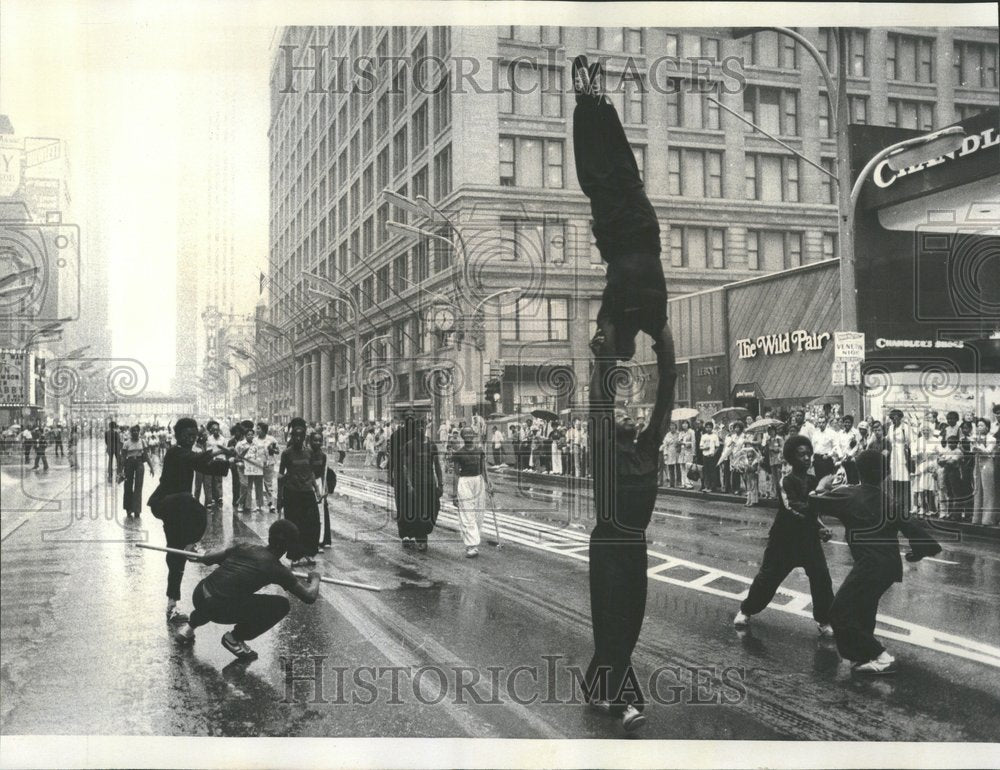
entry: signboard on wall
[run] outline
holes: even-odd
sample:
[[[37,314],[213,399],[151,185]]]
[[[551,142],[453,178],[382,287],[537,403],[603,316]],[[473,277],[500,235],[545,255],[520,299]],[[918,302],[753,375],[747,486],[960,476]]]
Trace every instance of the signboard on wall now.
[[[690,395],[690,402],[695,403],[703,401],[719,402],[720,406],[728,394],[728,385],[729,379],[728,362],[725,356],[719,355],[693,359],[689,360]]]
[[[25,352],[17,350],[4,349],[0,351],[0,405],[7,406],[18,406],[26,404],[25,377]]]

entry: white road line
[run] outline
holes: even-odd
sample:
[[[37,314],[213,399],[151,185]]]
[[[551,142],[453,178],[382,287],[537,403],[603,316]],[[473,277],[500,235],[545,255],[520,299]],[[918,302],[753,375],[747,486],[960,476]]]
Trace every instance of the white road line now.
[[[654,515],[667,516],[683,519],[687,519],[689,520],[695,517],[688,515],[672,513],[671,512],[659,511],[653,510]]]
[[[875,633],[880,636],[1000,668],[1000,648],[974,640],[950,634],[880,614],[877,618],[878,626]],[[719,579],[726,579],[748,587],[753,580],[744,576],[693,562],[667,554],[651,550],[647,553],[650,560],[660,562],[648,568],[647,575],[652,580],[740,602],[747,594],[746,588],[736,591],[711,585]],[[504,540],[541,551],[587,562],[588,557],[581,541],[590,539],[585,534],[538,524],[538,528],[552,530],[543,533],[548,536],[544,540],[537,529],[526,531],[524,520],[498,513]],[[789,600],[782,604],[772,603],[771,608],[812,620],[810,594],[780,587],[776,593]],[[386,507],[391,507],[391,496],[386,494],[384,485],[363,480],[364,489],[353,478],[345,478],[353,496]],[[452,504],[443,504],[438,521],[449,529],[458,530],[458,521]],[[671,576],[669,571],[675,567],[684,567],[702,573],[685,579]],[[844,545],[843,541],[830,541]]]

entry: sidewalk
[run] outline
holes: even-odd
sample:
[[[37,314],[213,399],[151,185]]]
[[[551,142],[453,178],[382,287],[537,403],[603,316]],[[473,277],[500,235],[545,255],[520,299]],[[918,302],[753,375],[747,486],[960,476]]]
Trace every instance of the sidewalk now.
[[[929,519],[938,529],[956,532],[965,537],[989,540],[1000,541],[1000,526],[987,526],[936,519]],[[701,500],[729,503],[742,506],[745,502],[745,497],[741,495],[660,486],[657,494]],[[563,484],[565,480],[572,479],[589,488],[590,479],[567,476],[558,476],[530,471],[518,471],[512,468],[498,468],[490,466],[491,473],[508,478],[523,478],[532,482],[557,486]],[[762,499],[758,504],[749,507],[755,509],[777,509],[777,499]],[[717,518],[717,511],[697,509],[691,512],[697,516]]]

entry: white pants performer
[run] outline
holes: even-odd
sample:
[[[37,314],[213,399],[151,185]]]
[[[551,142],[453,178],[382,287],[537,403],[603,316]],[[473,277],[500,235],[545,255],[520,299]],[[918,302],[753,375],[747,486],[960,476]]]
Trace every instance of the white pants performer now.
[[[457,490],[458,516],[461,535],[465,547],[478,547],[481,541],[480,534],[486,502],[486,486],[482,475],[459,477]]]
[[[276,465],[265,465],[263,472],[263,484],[265,505],[270,509],[274,509],[275,505],[274,486],[274,482],[276,475]]]

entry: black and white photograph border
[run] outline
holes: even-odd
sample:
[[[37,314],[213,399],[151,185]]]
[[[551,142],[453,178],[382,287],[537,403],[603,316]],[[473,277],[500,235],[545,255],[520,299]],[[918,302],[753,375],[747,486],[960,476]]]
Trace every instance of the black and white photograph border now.
[[[0,768],[1000,767],[1000,43],[995,3],[475,2],[468,0],[0,0]]]

